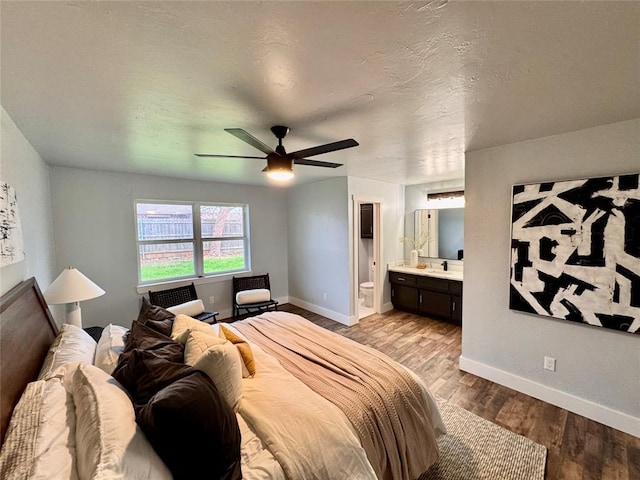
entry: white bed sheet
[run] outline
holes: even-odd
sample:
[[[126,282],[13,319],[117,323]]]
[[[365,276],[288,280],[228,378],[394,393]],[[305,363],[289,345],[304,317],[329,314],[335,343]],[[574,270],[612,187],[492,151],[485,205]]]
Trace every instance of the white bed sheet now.
[[[245,421],[240,414],[236,414],[241,433],[241,465],[243,480],[285,480],[285,475],[283,469],[261,440]]]

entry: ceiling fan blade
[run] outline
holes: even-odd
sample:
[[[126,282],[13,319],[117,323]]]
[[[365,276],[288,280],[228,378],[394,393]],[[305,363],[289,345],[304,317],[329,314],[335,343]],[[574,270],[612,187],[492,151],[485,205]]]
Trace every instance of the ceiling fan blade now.
[[[359,143],[353,139],[344,140],[323,145],[309,148],[287,154],[297,159],[302,159],[305,157],[318,155],[335,151],[348,148],[354,147],[359,145]]]
[[[263,153],[268,154],[275,153],[273,149],[256,138],[244,130],[237,128],[230,128],[224,130],[233,135],[239,139],[263,152]]]
[[[229,155],[209,154],[193,154],[196,156],[201,157],[212,158],[210,157],[217,158],[237,158],[256,159],[262,159],[262,160],[266,159],[266,157],[246,156]]]
[[[343,164],[327,162],[318,161],[306,159],[302,158],[303,159],[294,159],[294,164],[312,166],[332,168],[336,168],[342,166]]]

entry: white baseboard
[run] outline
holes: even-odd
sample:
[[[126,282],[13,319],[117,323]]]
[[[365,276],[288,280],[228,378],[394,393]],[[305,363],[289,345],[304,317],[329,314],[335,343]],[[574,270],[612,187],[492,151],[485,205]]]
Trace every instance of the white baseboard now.
[[[232,308],[230,309],[218,310],[219,314],[217,318],[218,323],[219,322],[225,322],[225,320],[230,319],[228,320],[233,320],[233,310]],[[214,310],[216,309],[212,309],[210,310]]]
[[[290,303],[289,298],[288,296],[283,296],[275,298],[279,303],[279,305],[284,305],[282,304]]]
[[[392,303],[390,302],[382,304],[382,308],[381,313],[385,313],[393,309],[394,308]]]
[[[640,419],[613,409],[547,386],[479,362],[460,356],[459,361],[459,368],[464,371],[478,376],[565,409],[634,436],[640,437]]]
[[[292,297],[288,297],[289,303],[317,314],[324,316],[347,326],[351,326],[359,322],[352,316],[345,315],[323,307],[299,299]]]

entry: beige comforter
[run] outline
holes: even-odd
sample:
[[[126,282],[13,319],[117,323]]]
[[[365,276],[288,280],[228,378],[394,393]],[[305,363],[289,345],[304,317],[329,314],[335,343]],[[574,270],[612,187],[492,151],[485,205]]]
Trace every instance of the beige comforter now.
[[[232,325],[251,342],[259,346],[268,354],[264,360],[268,362],[269,355],[277,358],[280,364],[301,382],[340,409],[350,421],[378,478],[386,480],[415,479],[438,459],[438,449],[435,439],[436,429],[440,428],[439,415],[421,387],[403,367],[379,352],[323,329],[296,315],[282,312],[266,313]],[[327,438],[321,438],[316,451],[309,453],[315,457],[334,447]],[[368,478],[364,472],[352,471],[352,465],[347,465],[341,478]],[[257,371],[255,378],[245,382],[244,396],[251,381],[261,380],[262,374],[269,374],[270,367],[265,371]],[[243,401],[240,408],[247,409],[261,408],[248,401]],[[293,388],[278,384],[273,387],[293,392]],[[310,478],[306,474],[290,476],[287,471],[289,478]],[[265,412],[244,412],[240,413],[258,416]],[[323,410],[317,412],[319,419],[327,414]],[[260,401],[271,405],[272,399],[264,399]],[[339,478],[320,475],[315,478]],[[269,382],[284,381],[268,378]],[[302,404],[306,410],[308,398]]]
[[[263,443],[279,463],[288,480],[326,480],[330,479],[359,480],[375,480],[376,476],[359,441],[348,420],[337,407],[311,390],[307,386],[285,370],[275,358],[267,354],[254,344],[252,345],[256,366],[255,377],[243,379],[243,395],[238,412],[258,435]]]

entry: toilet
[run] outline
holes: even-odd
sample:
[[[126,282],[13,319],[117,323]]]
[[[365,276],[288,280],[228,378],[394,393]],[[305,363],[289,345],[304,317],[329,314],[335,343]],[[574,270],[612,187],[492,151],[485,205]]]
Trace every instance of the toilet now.
[[[371,309],[373,306],[374,282],[364,282],[360,284],[360,292],[364,298],[364,306]]]

